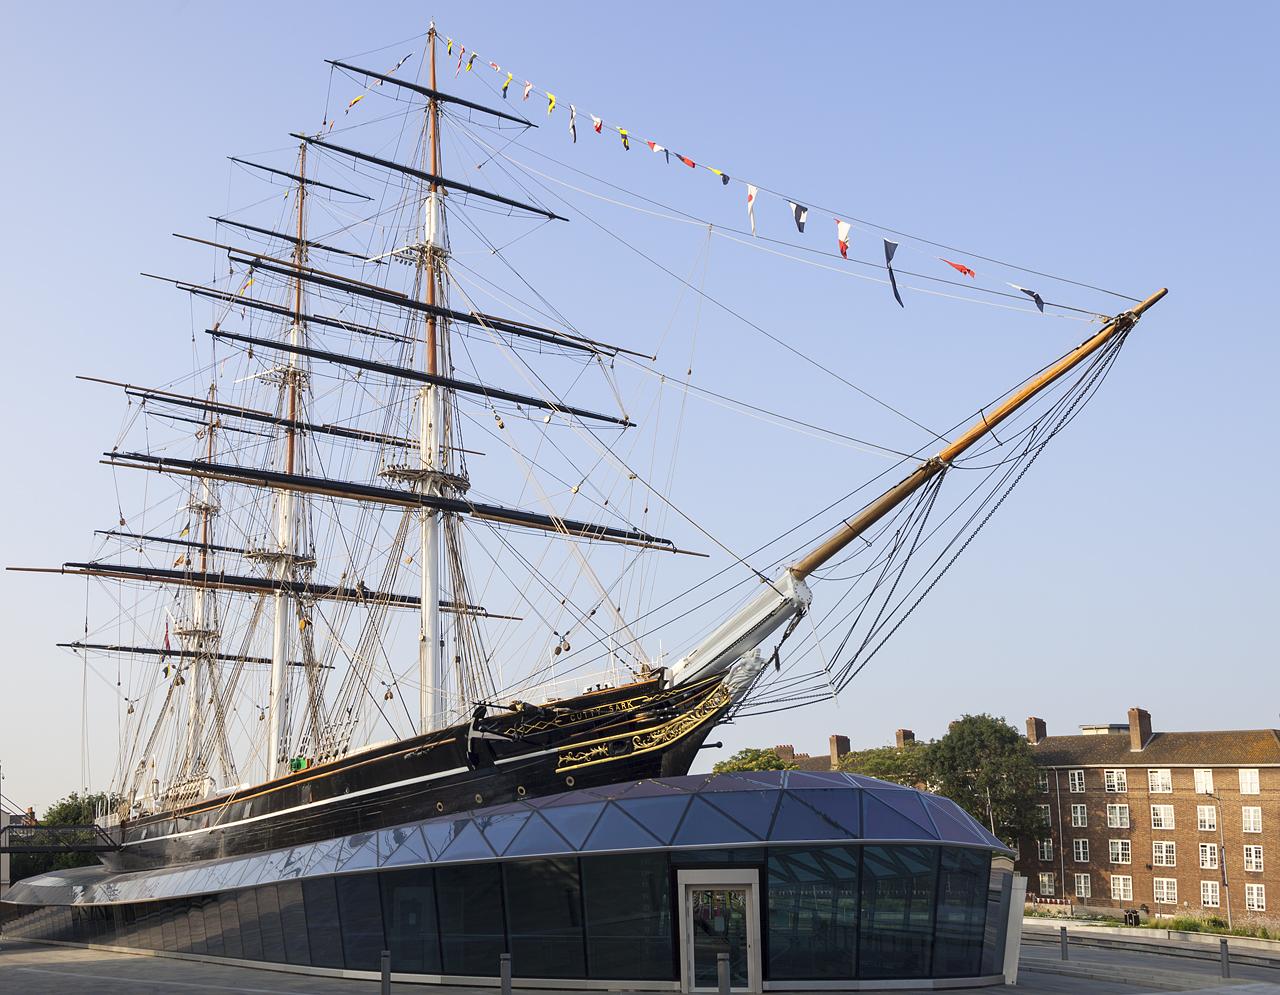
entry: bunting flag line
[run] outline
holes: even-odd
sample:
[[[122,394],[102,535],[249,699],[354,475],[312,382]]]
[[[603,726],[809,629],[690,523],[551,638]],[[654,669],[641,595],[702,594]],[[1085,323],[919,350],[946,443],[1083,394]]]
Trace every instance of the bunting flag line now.
[[[572,142],[576,144],[576,139],[577,135],[576,128],[576,107],[570,103],[569,130]]]
[[[496,62],[490,61],[487,65],[496,72],[500,72],[501,68]]]
[[[962,274],[971,278],[975,278],[976,274],[974,270],[963,264],[951,261],[942,257],[937,258]]]
[[[690,168],[696,168],[696,164],[695,161],[688,157],[677,153],[677,157],[687,166]]]
[[[898,243],[885,239],[883,239],[886,263],[886,268],[889,275],[891,287],[896,301],[901,307],[905,307],[899,292],[896,282],[896,277],[891,264],[894,256],[898,247]]]
[[[466,71],[470,72],[473,68],[473,65],[477,57],[477,55],[474,51],[469,58],[466,64]]]
[[[600,134],[602,131],[603,120],[601,118],[594,115],[589,115],[593,123],[593,129],[595,133]]]
[[[452,55],[453,42],[453,38],[447,38],[446,51],[447,55]]]
[[[508,88],[513,80],[513,74],[509,71],[501,88],[501,92],[503,100],[507,99]]]
[[[348,104],[344,112],[344,114],[348,113],[354,106],[364,99],[367,94],[361,93],[352,99]]]
[[[179,538],[185,539],[189,535],[190,531],[190,527],[189,524],[184,527],[180,533]]]
[[[527,101],[533,88],[533,84],[529,81],[526,80],[524,84],[522,100]]]
[[[848,255],[849,240],[851,227],[849,223],[844,222],[837,218],[835,219],[837,226],[837,234],[839,250],[842,258],[847,259]]]
[[[1013,283],[1008,283],[1009,286],[1023,293],[1032,299],[1041,313],[1044,313],[1045,307],[1045,302],[1039,293],[1031,289],[1025,288]]]
[[[788,201],[790,207],[799,233],[803,234],[808,212],[808,208],[793,202]]]
[[[459,75],[462,69],[464,56],[466,55],[466,47],[464,45],[459,47],[459,54],[455,71],[455,78]]]
[[[624,149],[629,151],[630,145],[628,131],[624,128],[618,128],[619,132]]]
[[[552,93],[548,93],[548,102],[547,115],[550,116],[554,110],[556,105],[556,96]]]
[[[747,184],[747,211],[752,235],[756,236],[756,222],[754,210],[755,201],[758,195],[758,188],[751,184]]]
[[[713,167],[707,167],[712,173],[720,177],[723,186],[727,186],[729,184],[731,177],[720,170]]]
[[[384,74],[388,76],[393,75],[400,68],[415,54],[411,52],[402,58],[389,70]],[[382,86],[383,80],[379,79],[372,83],[376,86]]]
[[[164,639],[161,658],[162,662],[166,661],[171,652],[171,647],[169,635],[169,625],[166,620]]]

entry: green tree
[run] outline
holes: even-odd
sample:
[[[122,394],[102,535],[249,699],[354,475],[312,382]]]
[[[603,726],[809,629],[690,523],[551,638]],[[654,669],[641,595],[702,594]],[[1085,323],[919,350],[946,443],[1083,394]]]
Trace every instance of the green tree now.
[[[929,784],[930,744],[911,742],[902,747],[892,746],[877,747],[848,753],[839,762],[840,771],[860,774],[911,787],[924,787]]]
[[[1027,743],[1017,730],[1002,719],[985,714],[967,715],[952,723],[945,735],[929,747],[929,782],[937,793],[952,799],[1006,842],[1016,844],[1019,839],[1034,836],[1039,824],[1038,811],[1035,804],[1036,770]]]
[[[118,802],[118,797],[101,792],[83,794],[73,792],[47,808],[39,823],[48,826],[75,825],[91,825],[99,812],[110,812]],[[96,854],[84,852],[59,853],[13,854],[11,860],[11,877],[13,881],[54,870],[93,865],[98,862]]]
[[[782,759],[774,749],[743,748],[727,759],[714,764],[712,769],[714,773],[722,773],[738,771],[762,771],[796,769],[797,765],[794,761]]]

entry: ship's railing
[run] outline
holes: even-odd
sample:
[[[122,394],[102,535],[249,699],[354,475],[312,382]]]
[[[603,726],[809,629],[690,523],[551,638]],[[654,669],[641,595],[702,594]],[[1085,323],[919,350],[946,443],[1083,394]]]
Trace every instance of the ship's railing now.
[[[527,701],[534,704],[542,704],[553,701],[577,696],[592,690],[604,687],[615,687],[634,682],[637,678],[626,669],[618,667],[583,675],[578,675],[522,686],[510,693],[509,698]]]
[[[110,852],[120,849],[120,844],[98,825],[30,825],[10,824],[0,828],[0,853],[53,853]]]

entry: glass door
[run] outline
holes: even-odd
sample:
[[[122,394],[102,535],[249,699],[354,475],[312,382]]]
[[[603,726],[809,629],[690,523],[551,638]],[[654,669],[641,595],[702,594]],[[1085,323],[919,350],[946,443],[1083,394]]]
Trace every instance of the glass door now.
[[[692,887],[690,891],[690,919],[692,930],[692,969],[694,989],[716,989],[718,985],[718,954],[729,954],[730,986],[735,989],[747,989],[749,981],[747,959],[747,892],[745,888],[711,889]]]
[[[718,960],[721,953],[728,955],[731,990],[742,992],[760,992],[758,959],[759,939],[758,906],[756,899],[756,871],[727,870],[680,870],[682,935],[682,979],[685,992],[716,991],[718,987]]]

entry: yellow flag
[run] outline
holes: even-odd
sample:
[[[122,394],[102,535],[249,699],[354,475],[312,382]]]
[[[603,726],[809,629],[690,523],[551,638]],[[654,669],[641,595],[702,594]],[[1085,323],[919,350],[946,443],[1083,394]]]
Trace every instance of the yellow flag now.
[[[547,114],[549,115],[554,111],[556,104],[556,96],[552,93],[548,93],[548,105]]]
[[[447,38],[447,42],[446,49],[448,55],[452,55],[453,42],[453,38]]]
[[[351,100],[348,105],[344,113],[348,112],[359,102],[364,99],[365,95],[362,93]]]
[[[624,128],[619,128],[618,130],[623,144],[624,150],[629,150],[630,147],[628,131]]]

